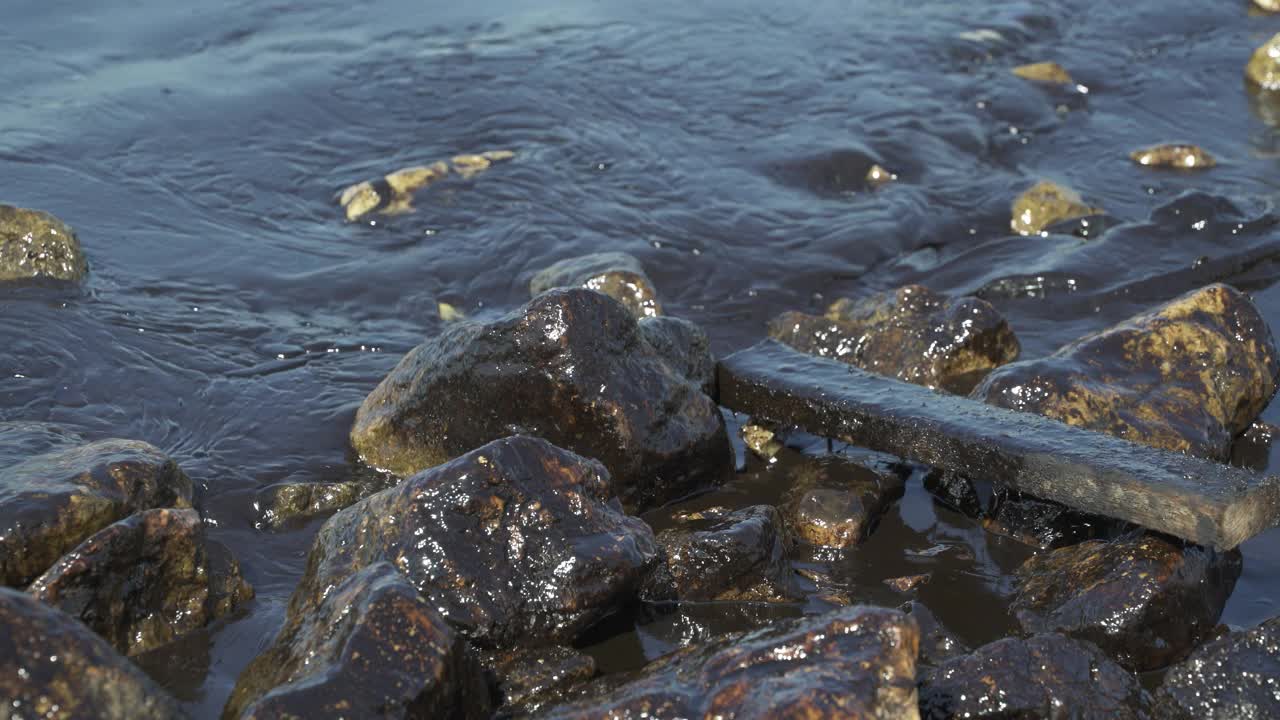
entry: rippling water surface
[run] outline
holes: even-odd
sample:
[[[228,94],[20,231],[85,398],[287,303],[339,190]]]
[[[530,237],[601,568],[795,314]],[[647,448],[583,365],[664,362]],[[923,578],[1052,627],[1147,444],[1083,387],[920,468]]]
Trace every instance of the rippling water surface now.
[[[1280,141],[1266,109],[1251,104],[1240,73],[1252,49],[1280,29],[1280,18],[1250,16],[1245,3],[1190,0],[965,2],[719,0],[646,2],[228,2],[201,8],[157,0],[9,0],[0,16],[0,201],[52,211],[77,229],[93,266],[85,291],[9,290],[0,295],[0,419],[46,419],[101,437],[142,438],[173,454],[196,480],[213,535],[232,546],[259,595],[247,614],[186,641],[151,666],[199,717],[215,717],[240,670],[275,634],[317,523],[276,533],[255,528],[254,491],[278,481],[341,481],[353,472],[345,439],[357,405],[406,350],[440,329],[439,300],[481,317],[522,304],[531,273],[563,257],[603,249],[628,251],[642,259],[670,312],[702,323],[721,354],[753,343],[772,315],[917,281],[943,292],[979,292],[1007,314],[1029,358],[1202,284],[1225,280],[1253,293],[1273,327],[1280,329]],[[931,503],[916,480],[871,541],[843,563],[856,598],[893,603],[880,578],[932,570],[922,598],[966,639],[979,644],[1004,634],[1008,574],[1028,552]],[[499,147],[518,157],[469,181],[453,180],[420,193],[415,214],[347,224],[332,199],[338,188],[403,166]],[[1007,237],[1009,205],[1016,194],[1041,176],[1071,185],[1113,215],[1117,225],[1087,244],[1072,236]],[[643,625],[601,629],[594,650],[608,670],[629,667],[730,619],[681,614]],[[1280,612],[1280,535],[1273,531],[1245,545],[1245,570],[1222,621],[1244,627]],[[1176,140],[1200,143],[1220,158],[1218,168],[1195,174],[1156,172],[1131,165],[1126,154],[1141,145]],[[1012,65],[1048,59],[1063,63],[1088,92],[1045,91],[1009,74]],[[769,470],[751,466],[725,494],[767,499]],[[873,160],[898,173],[898,183],[868,193],[859,179]],[[900,549],[941,543],[965,551],[905,561]]]

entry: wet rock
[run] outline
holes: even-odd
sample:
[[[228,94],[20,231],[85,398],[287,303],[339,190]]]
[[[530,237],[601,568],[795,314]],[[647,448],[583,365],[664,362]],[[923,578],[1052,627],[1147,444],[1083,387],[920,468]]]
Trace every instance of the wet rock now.
[[[602,252],[562,260],[537,273],[530,282],[530,294],[535,297],[553,288],[570,287],[582,287],[605,294],[619,301],[637,318],[663,315],[662,307],[657,296],[657,292],[638,259],[629,254],[620,252]]]
[[[1264,11],[1271,12],[1280,12],[1280,0],[1253,0],[1253,6]]]
[[[716,397],[715,380],[715,358],[710,349],[710,340],[700,327],[688,320],[667,316],[641,318],[638,325],[641,333],[650,346],[687,379],[699,386],[703,392],[712,398]]]
[[[467,644],[390,563],[375,562],[329,588],[324,600],[303,618],[292,618],[272,648],[254,660],[241,675],[222,716],[227,720],[257,718],[454,718],[459,720],[489,718],[491,695],[482,670]]]
[[[1270,92],[1280,90],[1280,33],[1278,33],[1264,44],[1255,50],[1246,66],[1245,71],[1246,78],[1258,90]]]
[[[916,718],[915,659],[918,647],[918,628],[908,616],[892,609],[856,606],[792,622],[783,622],[749,633],[731,635],[704,645],[685,648],[657,660],[642,669],[634,680],[622,683],[600,682],[578,702],[548,710],[544,718],[656,717],[751,718]]]
[[[1271,447],[1276,438],[1280,435],[1280,428],[1264,421],[1255,420],[1247,430],[1233,441],[1230,457],[1230,464],[1242,467],[1247,467],[1259,472],[1265,472],[1269,466]]]
[[[683,600],[687,601],[712,600],[783,601],[797,597],[791,569],[786,556],[786,536],[780,515],[773,506],[759,505],[738,510],[702,523],[702,527],[664,530],[656,537],[665,554],[664,562],[646,579],[641,591],[641,598],[650,601]]]
[[[823,318],[795,312],[784,313],[769,324],[769,335],[803,352],[837,359],[863,369],[929,387],[965,392],[989,370],[1015,359],[1021,347],[1006,321],[988,302],[973,297],[947,298],[918,285],[909,285],[858,301],[843,299],[831,305]]]
[[[0,282],[40,279],[74,282],[80,282],[88,274],[88,263],[75,233],[58,219],[45,212],[0,204]]]
[[[904,493],[904,481],[895,471],[885,467],[873,467],[840,454],[830,454],[815,458],[805,458],[802,464],[790,473],[791,487],[784,498],[783,511],[792,534],[799,540],[817,546],[833,548],[846,548],[859,543],[866,538],[875,522]]]
[[[971,394],[993,405],[1044,415],[1069,424],[1111,434],[1136,442],[1214,459],[1228,458],[1232,438],[1245,431],[1273,395],[1280,366],[1270,330],[1248,296],[1220,283],[1194,291],[1112,327],[1069,344],[1047,358],[1018,362],[993,371]]]
[[[447,177],[451,170],[466,180],[487,169],[495,162],[512,159],[515,154],[510,151],[501,150],[454,156],[449,162],[438,161],[429,165],[406,167],[374,180],[364,181],[348,187],[338,193],[337,202],[343,207],[347,221],[354,221],[371,212],[392,215],[413,211],[413,193]]]
[[[1129,157],[1138,165],[1155,167],[1165,167],[1179,169],[1202,169],[1213,168],[1216,164],[1216,160],[1212,155],[1195,145],[1180,144],[1163,144],[1140,149],[1132,152]]]
[[[925,573],[923,574],[911,575],[885,579],[883,583],[899,593],[909,593],[928,583],[931,578],[931,573]]]
[[[1091,215],[1103,213],[1101,209],[1086,204],[1077,192],[1049,181],[1040,181],[1024,192],[1013,202],[1011,225],[1013,231],[1021,235],[1039,234],[1047,227],[1058,222]]]
[[[898,175],[889,171],[877,164],[873,164],[867,172],[865,180],[868,187],[872,189],[878,188],[891,183],[898,179]]]
[[[1196,650],[1186,661],[1170,669],[1155,696],[1154,717],[1171,720],[1245,720],[1280,717],[1280,619],[1274,618],[1251,630],[1232,633],[1207,644]]]
[[[880,159],[867,149],[842,149],[811,156],[785,160],[774,164],[769,169],[770,174],[784,184],[802,188],[821,196],[837,198],[864,192],[870,192],[896,180],[898,176],[885,168]]]
[[[168,696],[131,662],[117,654],[106,642],[76,620],[24,593],[7,588],[0,588],[0,692],[6,718],[87,718],[140,720],[185,718],[174,699]]]
[[[1074,82],[1068,71],[1056,62],[1048,61],[1016,66],[1010,72],[1019,77],[1037,82],[1053,84],[1070,84]]]
[[[617,493],[628,508],[652,507],[722,479],[734,463],[724,420],[715,402],[648,343],[633,317],[616,301],[586,289],[558,289],[542,294],[523,307],[491,323],[459,322],[410,352],[364,402],[356,417],[350,440],[367,463],[403,476],[436,465],[494,439],[515,433],[533,434],[603,462],[613,476]]]
[[[137,513],[90,536],[31,584],[28,590],[34,597],[83,621],[122,653],[133,655],[152,650],[234,611],[253,597],[253,589],[241,577],[238,565],[225,548],[206,539],[201,517],[192,509],[154,509]]]
[[[365,492],[362,484],[354,482],[318,483],[282,483],[270,486],[258,492],[252,505],[258,516],[258,527],[278,528],[337,511],[356,503]]]
[[[1221,553],[1193,545],[1186,545],[1154,535],[1134,534],[1109,542],[1091,541],[1031,557],[1016,573],[1016,593],[1010,609],[1027,633],[1059,632],[1094,643],[1123,666],[1140,671],[1159,669],[1182,658],[1212,631],[1242,569],[1239,551]]]
[[[1008,638],[983,646],[971,654],[947,660],[924,678],[920,691],[920,715],[925,720],[941,720],[953,718],[1017,718],[1021,720],[1054,720],[1070,718],[1081,720],[1137,720],[1146,718],[1147,699],[1136,679],[1090,644],[1055,634],[1041,634],[1026,639]]]
[[[596,674],[596,664],[593,657],[564,646],[555,646],[543,648],[523,649],[498,653],[491,653],[482,660],[496,677],[498,689],[503,699],[501,715],[531,713],[548,704],[561,701],[567,691],[589,680]]]
[[[339,512],[323,524],[313,545],[306,573],[292,599],[286,631],[308,618],[329,588],[374,562],[392,561],[457,631],[483,647],[500,648],[565,643],[633,597],[636,586],[657,560],[658,550],[650,528],[641,521],[623,514],[614,499],[608,472],[598,463],[531,437],[517,436],[494,441],[446,464],[429,469]]]
[[[1011,490],[1001,490],[995,493],[991,509],[982,520],[983,527],[990,532],[1011,538],[1030,546],[1042,549],[1050,549],[1068,546],[1090,539],[1114,533],[1122,524],[1104,517],[1078,511],[1060,503],[1043,500]]]
[[[147,443],[125,440],[107,440],[81,446],[61,447],[0,469],[0,585],[24,586],[93,533],[139,510],[160,507],[190,507],[192,483],[171,459]]]
[[[766,423],[760,423],[753,421],[749,421],[740,428],[740,435],[747,449],[761,459],[767,461],[772,461],[783,450],[784,445],[776,431]]]
[[[984,515],[988,507],[988,502],[982,497],[973,481],[961,473],[934,468],[924,477],[923,486],[940,503],[970,518],[978,519]]]
[[[934,667],[949,659],[969,653],[971,649],[951,631],[940,623],[928,607],[917,601],[910,601],[900,608],[908,613],[916,622],[919,629],[920,641],[919,655],[917,660],[918,676],[923,674],[920,670]]]

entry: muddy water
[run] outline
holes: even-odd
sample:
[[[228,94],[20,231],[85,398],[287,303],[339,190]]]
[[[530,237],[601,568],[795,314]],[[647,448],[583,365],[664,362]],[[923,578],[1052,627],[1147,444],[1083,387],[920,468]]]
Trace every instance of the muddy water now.
[[[1007,314],[1029,358],[1204,283],[1226,281],[1253,292],[1272,325],[1280,329],[1279,135],[1245,93],[1240,72],[1252,49],[1280,28],[1280,19],[1252,16],[1241,2],[923,2],[908,10],[886,0],[602,3],[435,2],[231,2],[194,9],[158,0],[10,0],[0,12],[0,201],[50,210],[78,229],[92,262],[92,278],[82,294],[33,289],[0,293],[0,418],[54,421],[99,437],[143,438],[172,453],[195,479],[212,534],[232,546],[259,594],[250,611],[147,662],[198,717],[215,717],[240,669],[275,633],[317,523],[274,533],[258,529],[254,491],[280,481],[336,481],[352,476],[345,436],[359,402],[407,348],[440,329],[439,300],[479,317],[518,306],[533,272],[563,257],[600,249],[631,251],[645,263],[669,311],[703,324],[721,354],[758,340],[771,316],[919,280],[942,292],[980,292]],[[1002,636],[1009,573],[1029,552],[932,503],[916,478],[866,545],[843,557],[796,559],[827,570],[854,599],[896,604],[903,599],[879,581],[898,575],[933,572],[919,597],[971,644]],[[349,183],[462,151],[516,149],[519,158],[474,179],[430,188],[412,215],[357,224],[342,223],[332,194]],[[588,643],[607,669],[625,669],[693,638],[758,621],[766,610],[701,608],[681,613],[645,611],[598,629]],[[1111,213],[1115,226],[1086,243],[1072,237],[1008,238],[1008,207],[1016,193],[1041,176],[1065,182]],[[1280,611],[1280,533],[1271,532],[1244,546],[1245,568],[1223,622],[1247,627]],[[1126,155],[1138,146],[1173,140],[1201,143],[1221,161],[1208,173],[1174,174],[1135,167]],[[776,470],[744,459],[744,471],[714,502],[765,502],[779,493]],[[1046,59],[1063,63],[1089,92],[1045,91],[1009,74],[1010,66]],[[899,174],[899,182],[869,194],[860,185],[871,159]],[[903,554],[940,545],[950,548],[930,557]],[[772,613],[813,612],[816,601]],[[1280,405],[1263,416],[1280,423]]]

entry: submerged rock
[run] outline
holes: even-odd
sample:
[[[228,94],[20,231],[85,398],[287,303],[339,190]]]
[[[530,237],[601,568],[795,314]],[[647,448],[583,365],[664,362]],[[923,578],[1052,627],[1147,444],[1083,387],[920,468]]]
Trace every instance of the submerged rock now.
[[[759,505],[735,511],[706,522],[701,528],[664,530],[656,537],[665,554],[664,562],[646,580],[641,592],[642,599],[653,601],[680,600],[689,601],[710,600],[783,601],[798,598],[786,552],[786,532],[778,512],[773,506]]]
[[[1221,553],[1194,545],[1186,546],[1159,536],[1135,534],[1109,542],[1092,541],[1031,557],[1017,572],[1017,586],[1010,610],[1027,633],[1058,632],[1093,642],[1123,666],[1138,671],[1158,669],[1181,659],[1213,630],[1240,573],[1240,552]]]
[[[58,219],[45,212],[0,204],[0,282],[36,279],[47,279],[72,282],[80,282],[88,274],[88,263],[75,233]]]
[[[846,548],[859,543],[866,538],[875,522],[904,492],[905,483],[898,474],[888,467],[874,467],[840,454],[829,454],[815,458],[804,458],[801,465],[790,473],[791,486],[784,499],[783,511],[790,529],[797,539],[813,545],[832,548]]]
[[[4,701],[2,713],[8,718],[93,718],[105,720],[167,720],[185,717],[175,701],[156,685],[133,663],[117,654],[106,642],[76,620],[24,593],[7,588],[0,588],[0,697]]]
[[[374,180],[364,181],[348,187],[338,193],[337,201],[343,207],[347,221],[354,221],[367,214],[376,211],[383,214],[399,214],[412,211],[413,193],[448,176],[451,169],[465,180],[489,168],[494,162],[512,159],[515,154],[510,151],[501,150],[454,156],[449,162],[438,161],[429,165],[406,167]]]
[[[1103,213],[1102,209],[1090,206],[1074,191],[1050,181],[1044,180],[1037,183],[1020,195],[1013,203],[1011,225],[1013,231],[1021,235],[1040,234],[1046,227],[1062,221]]]
[[[865,180],[868,187],[872,189],[878,188],[891,183],[898,179],[898,175],[893,173],[877,164],[873,164],[867,172]]]
[[[1155,696],[1154,717],[1170,720],[1245,720],[1280,717],[1280,616],[1247,631],[1230,633],[1199,648],[1184,662],[1170,669]]]
[[[1280,90],[1280,33],[1276,33],[1271,39],[1255,50],[1246,66],[1245,71],[1246,78],[1259,90],[1266,91],[1275,91]]]
[[[79,619],[110,642],[120,652],[133,655],[152,650],[236,610],[253,597],[253,589],[241,578],[239,566],[226,548],[206,539],[202,520],[193,509],[154,509],[137,513],[92,535],[33,582],[28,590],[34,597]]]
[[[302,482],[298,483],[282,483],[270,486],[258,492],[252,505],[258,516],[258,525],[276,528],[299,522],[342,509],[355,503],[363,496],[365,488],[361,483],[353,482],[319,483]]]
[[[699,386],[708,396],[715,398],[715,358],[711,351],[709,338],[699,326],[685,319],[667,316],[643,317],[638,324],[641,333],[650,346],[687,379]]]
[[[1253,5],[1262,10],[1269,12],[1280,12],[1280,0],[1253,0]]]
[[[585,289],[556,289],[542,294],[520,309],[490,323],[458,322],[410,352],[360,406],[350,441],[367,463],[403,476],[443,462],[497,438],[520,432],[537,436],[603,462],[612,474],[617,494],[629,508],[652,507],[719,480],[732,468],[733,456],[723,418],[715,402],[685,376],[686,367],[678,367],[653,348],[632,316],[615,300]]]
[[[991,508],[982,520],[983,527],[990,532],[1012,538],[1029,546],[1044,549],[1064,547],[1112,533],[1121,523],[1107,518],[1078,511],[1060,503],[1043,500],[1011,490],[1000,490],[995,495]]]
[[[595,658],[563,645],[542,648],[522,649],[490,654],[482,660],[495,676],[498,689],[503,701],[499,716],[531,713],[546,705],[563,700],[567,691],[589,680],[596,674]]]
[[[1198,146],[1185,144],[1165,144],[1148,147],[1133,151],[1130,156],[1133,161],[1139,165],[1157,167],[1166,167],[1178,169],[1205,169],[1215,167],[1216,159],[1210,154]]]
[[[173,461],[148,443],[125,440],[107,440],[74,447],[63,446],[0,469],[0,585],[24,586],[93,533],[135,512],[155,507],[191,507],[192,483]]]
[[[921,718],[925,720],[948,720],[952,718],[1016,718],[1020,720],[1056,720],[1070,718],[1078,720],[1145,720],[1147,700],[1135,677],[1110,660],[1093,645],[1056,634],[1040,634],[1025,639],[1007,638],[981,647],[971,654],[947,660],[924,678],[920,691]]]
[[[1010,71],[1016,76],[1037,82],[1056,84],[1070,84],[1074,82],[1068,71],[1056,62],[1048,61],[1023,65],[1015,67]]]
[[[1113,434],[1131,441],[1219,460],[1228,458],[1232,439],[1246,430],[1274,394],[1279,365],[1272,335],[1258,310],[1244,294],[1219,283],[1189,293],[1110,328],[1071,343],[1046,358],[1018,362],[993,371],[973,392],[971,396],[999,406],[1044,415],[1078,427]]]
[[[545,711],[544,718],[654,717],[659,718],[805,718],[809,720],[831,719],[916,718],[915,658],[918,650],[918,628],[908,616],[892,609],[856,606],[792,622],[781,622],[754,632],[731,635],[705,645],[688,647],[654,661],[640,671],[636,679],[620,684],[601,681],[578,702]]]
[[[570,287],[582,287],[605,294],[619,301],[637,318],[659,316],[664,314],[652,282],[645,273],[640,261],[630,254],[619,252],[602,252],[562,260],[537,273],[530,282],[530,294],[535,297],[553,288]]]
[[[392,562],[457,631],[482,647],[505,648],[565,643],[633,597],[635,588],[657,559],[658,552],[651,529],[640,520],[624,515],[613,496],[608,473],[601,464],[561,449],[541,439],[519,436],[494,441],[446,464],[429,469],[337,513],[322,526],[313,545],[305,575],[294,594],[282,639],[290,638],[323,601],[325,591],[376,561]]]
[[[330,588],[322,602],[304,617],[292,619],[270,650],[256,658],[242,674],[222,715],[227,720],[281,718],[445,718],[468,720],[490,717],[491,695],[482,670],[467,644],[390,563],[375,562]]]
[[[874,191],[883,186],[896,180],[898,176],[884,167],[889,163],[880,159],[870,149],[854,148],[823,152],[815,155],[788,159],[771,164],[767,172],[783,184],[805,189],[820,196],[831,197],[847,197],[857,193]]]
[[[909,285],[858,301],[843,299],[832,304],[822,318],[795,312],[784,313],[770,323],[768,335],[804,352],[836,359],[872,372],[933,388],[966,391],[989,370],[1016,359],[1021,347],[1005,319],[988,302],[972,297],[948,298],[919,285]]]

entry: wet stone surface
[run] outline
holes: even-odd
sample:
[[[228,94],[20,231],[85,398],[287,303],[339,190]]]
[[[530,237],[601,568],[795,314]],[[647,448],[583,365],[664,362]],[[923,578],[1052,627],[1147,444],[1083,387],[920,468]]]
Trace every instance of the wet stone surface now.
[[[1172,720],[1198,720],[1204,718],[1219,720],[1251,720],[1255,718],[1280,717],[1280,618],[1274,618],[1246,631],[1232,633],[1201,646],[1185,661],[1171,668],[1155,695],[1154,717]]]
[[[845,548],[858,544],[868,536],[876,520],[903,494],[904,479],[893,468],[852,458],[842,454],[831,454],[815,458],[806,457],[788,476],[791,486],[784,497],[782,509],[790,531],[798,541],[825,548]]]
[[[1213,168],[1216,164],[1216,159],[1210,154],[1198,146],[1185,144],[1164,144],[1144,148],[1133,151],[1130,155],[1131,160],[1139,165],[1153,167],[1163,167],[1189,170]]]
[[[603,252],[562,260],[536,273],[529,283],[530,295],[535,297],[550,289],[561,287],[581,287],[596,291],[618,300],[637,318],[660,316],[664,313],[656,290],[639,260],[630,254],[619,252]]]
[[[90,536],[31,584],[28,591],[36,598],[79,619],[110,642],[119,652],[132,655],[155,649],[238,609],[253,597],[252,587],[241,578],[239,566],[225,547],[206,539],[204,524],[194,509],[154,509],[137,513]]]
[[[651,346],[635,320],[616,300],[586,289],[562,289],[546,292],[521,308],[491,323],[459,322],[410,352],[360,406],[351,434],[352,444],[369,464],[404,476],[443,462],[497,438],[519,433],[538,436],[604,463],[613,478],[616,492],[628,509],[651,507],[721,480],[733,465],[724,421],[714,401],[685,376],[689,366],[676,366]]]
[[[715,358],[711,351],[707,335],[699,326],[685,319],[668,316],[642,317],[638,325],[641,334],[653,349],[687,379],[701,388],[703,392],[712,398],[716,398],[715,381]]]
[[[968,654],[971,650],[962,640],[940,622],[928,607],[917,601],[911,601],[900,607],[916,621],[920,636],[920,646],[917,661],[917,674],[920,678],[929,670],[952,658]]]
[[[1050,61],[1045,61],[1018,66],[1012,69],[1013,74],[1025,79],[1043,83],[1056,84],[1069,84],[1074,81],[1069,72],[1058,63]]]
[[[972,297],[948,298],[919,285],[909,285],[856,301],[843,299],[833,303],[822,317],[795,312],[784,313],[769,323],[770,336],[804,352],[842,361],[870,371],[929,387],[965,393],[990,370],[1017,358],[1020,345],[1005,319],[988,302]]]
[[[539,708],[563,700],[567,691],[590,680],[596,674],[596,663],[592,657],[568,647],[554,646],[492,653],[486,653],[482,658],[483,663],[495,677],[495,682],[503,703],[497,712],[499,718],[536,712]]]
[[[134,664],[114,651],[108,643],[76,620],[22,592],[0,586],[0,697],[6,702],[2,711],[6,718],[81,718],[165,720],[185,717],[174,700],[156,685]]]
[[[915,660],[919,641],[917,625],[900,611],[855,605],[822,615],[773,625],[753,632],[731,635],[705,645],[692,646],[666,656],[637,671],[633,679],[607,679],[585,689],[582,700],[550,709],[541,717],[558,718],[643,717],[828,718],[916,718]]]
[[[223,714],[224,719],[354,717],[478,720],[490,717],[490,690],[480,666],[468,645],[391,564],[377,561],[335,585],[321,603],[297,623],[289,624],[273,646],[246,668]]]
[[[1012,538],[1027,545],[1041,549],[1050,549],[1064,547],[1090,539],[1113,536],[1129,526],[1119,521],[1075,510],[1060,503],[1043,500],[1011,490],[999,490],[994,494],[991,508],[982,519],[982,525],[987,531]]]
[[[1135,671],[1157,670],[1181,659],[1213,631],[1242,568],[1238,551],[1223,553],[1169,540],[1157,535],[1135,533],[1110,542],[1091,541],[1031,557],[1017,572],[1017,584],[1011,610],[1026,633],[1059,632],[1094,643],[1120,664]]]
[[[1013,231],[1021,235],[1031,235],[1040,233],[1047,227],[1064,221],[1101,213],[1101,209],[1087,205],[1076,191],[1046,180],[1037,183],[1022,193],[1013,203],[1011,225]]]
[[[0,439],[26,439],[36,435],[39,443],[49,439],[48,451],[0,469],[0,585],[24,586],[93,533],[139,510],[158,507],[191,507],[192,483],[174,461],[147,443],[127,440],[106,440],[83,445],[53,443],[48,429],[10,428]],[[12,449],[4,452],[12,456],[19,454]]]
[[[338,483],[281,483],[267,487],[257,493],[254,502],[254,508],[258,515],[258,526],[269,528],[285,528],[325,514],[331,513],[354,504],[365,495],[366,488],[359,482],[342,482]]]
[[[1274,393],[1280,365],[1271,332],[1255,306],[1243,293],[1224,285],[1212,285],[1184,295],[1112,327],[1069,344],[1046,358],[1018,362],[993,371],[971,394],[993,405],[1045,415],[1069,424],[1115,435],[1130,441],[1215,459],[1228,458],[1232,438],[1247,430]]]
[[[1280,89],[1280,32],[1255,50],[1245,68],[1245,76],[1256,88],[1263,92],[1272,93]]]
[[[58,219],[45,212],[0,204],[0,283],[13,281],[46,279],[58,281],[79,282],[88,274],[88,263],[78,239],[73,231]]]
[[[952,718],[1017,718],[1021,720],[1074,720],[1147,719],[1148,699],[1134,676],[1109,659],[1092,644],[1049,632],[1026,638],[1008,638],[980,647],[971,654],[950,658],[924,677],[920,691],[920,717],[924,720],[948,720]]]

